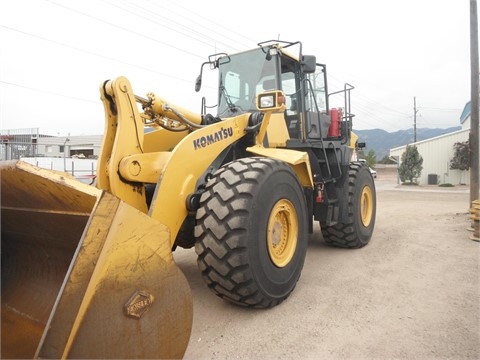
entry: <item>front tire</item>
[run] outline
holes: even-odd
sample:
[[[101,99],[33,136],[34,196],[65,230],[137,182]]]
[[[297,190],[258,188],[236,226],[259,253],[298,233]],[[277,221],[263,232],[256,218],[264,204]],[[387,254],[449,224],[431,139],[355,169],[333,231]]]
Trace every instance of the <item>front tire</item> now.
[[[231,162],[218,170],[207,184],[205,191],[202,195],[196,217],[197,223],[195,229],[197,261],[203,277],[208,286],[215,294],[224,299],[240,305],[261,308],[270,308],[283,302],[294,289],[302,271],[307,249],[307,211],[305,198],[302,187],[292,169],[283,162],[266,158],[246,158]]]
[[[348,217],[346,222],[337,224],[332,226],[327,226],[322,223],[320,224],[323,237],[326,243],[339,247],[350,248],[361,248],[368,244],[372,236],[375,222],[376,212],[376,194],[374,181],[368,167],[358,162],[350,163],[348,183],[348,190],[344,192],[348,197]]]

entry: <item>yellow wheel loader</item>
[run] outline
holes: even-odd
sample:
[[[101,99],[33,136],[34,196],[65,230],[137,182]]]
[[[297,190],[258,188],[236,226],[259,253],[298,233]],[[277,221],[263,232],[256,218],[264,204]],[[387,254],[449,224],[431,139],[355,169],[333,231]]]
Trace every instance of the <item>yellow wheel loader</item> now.
[[[201,273],[208,287],[219,297],[242,306],[268,308],[278,305],[291,294],[301,274],[314,221],[318,221],[325,241],[331,245],[358,249],[369,242],[374,228],[376,208],[375,185],[367,165],[353,161],[358,141],[352,130],[352,114],[350,110],[350,84],[338,93],[328,93],[326,65],[316,63],[315,56],[303,55],[301,42],[266,41],[253,50],[232,55],[214,54],[202,65],[195,89],[200,90],[205,66],[218,71],[218,94],[216,115],[208,114],[205,98],[198,114],[177,106],[152,93],[143,97],[135,95],[128,80],[121,77],[101,83],[100,91],[105,110],[105,133],[97,170],[96,187],[82,184],[66,174],[38,168],[22,162],[2,162],[1,167],[1,354],[3,358],[182,358],[188,344],[192,322],[192,302],[188,282],[174,261],[172,253],[177,247],[195,248]],[[330,97],[339,93],[344,97],[344,107],[329,108]]]

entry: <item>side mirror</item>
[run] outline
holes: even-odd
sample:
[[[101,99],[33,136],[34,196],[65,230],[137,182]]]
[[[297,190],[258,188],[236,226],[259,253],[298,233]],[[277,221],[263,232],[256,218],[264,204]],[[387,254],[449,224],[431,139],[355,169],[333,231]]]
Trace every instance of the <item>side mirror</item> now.
[[[202,74],[201,74],[196,78],[195,85],[195,91],[198,92],[200,91],[202,82]]]
[[[304,55],[303,57],[302,55],[301,68],[303,73],[314,73],[316,69],[316,57],[311,55]]]

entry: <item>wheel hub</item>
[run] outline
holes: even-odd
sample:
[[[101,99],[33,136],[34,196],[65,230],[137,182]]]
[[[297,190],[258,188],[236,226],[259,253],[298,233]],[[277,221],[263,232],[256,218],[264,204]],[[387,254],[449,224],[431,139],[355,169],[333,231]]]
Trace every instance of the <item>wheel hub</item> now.
[[[363,226],[368,227],[370,224],[372,220],[373,212],[373,197],[371,188],[369,186],[365,186],[362,190],[362,192],[360,200],[360,213],[361,219]]]
[[[280,199],[274,206],[270,214],[267,231],[267,240],[269,256],[273,263],[278,267],[285,267],[292,259],[296,249],[298,230],[298,218],[294,207],[292,203],[285,199]]]

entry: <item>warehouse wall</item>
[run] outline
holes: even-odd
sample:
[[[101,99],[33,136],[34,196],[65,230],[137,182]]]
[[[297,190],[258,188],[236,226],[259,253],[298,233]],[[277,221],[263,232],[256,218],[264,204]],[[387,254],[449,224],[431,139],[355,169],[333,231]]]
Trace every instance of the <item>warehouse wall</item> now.
[[[450,162],[454,155],[454,143],[467,141],[469,136],[469,129],[465,129],[454,132],[426,140],[421,141],[411,145],[416,145],[419,152],[423,159],[423,168],[421,176],[417,181],[421,184],[428,184],[429,174],[437,176],[439,184],[446,183],[450,183],[454,185],[463,184],[469,184],[470,180],[470,176],[469,171],[449,170]],[[406,151],[406,146],[390,149],[390,157],[398,157],[401,161],[401,155]]]

